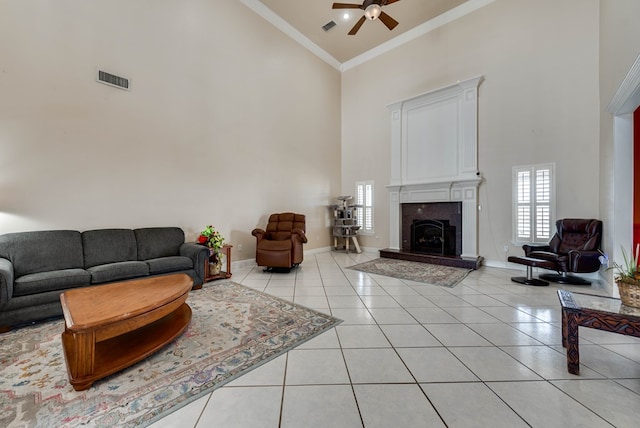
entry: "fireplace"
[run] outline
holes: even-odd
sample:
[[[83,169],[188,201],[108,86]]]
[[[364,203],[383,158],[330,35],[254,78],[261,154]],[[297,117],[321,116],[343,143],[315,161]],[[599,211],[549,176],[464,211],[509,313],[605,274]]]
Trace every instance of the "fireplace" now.
[[[479,76],[451,84],[389,105],[391,125],[390,183],[386,186],[389,191],[389,249],[380,250],[381,257],[386,257],[474,268],[478,267],[482,260],[478,253],[478,238],[479,234],[478,211],[482,208],[478,203],[478,189],[483,180],[478,165],[478,88],[483,79]],[[418,238],[432,243],[426,247],[415,241],[412,248],[411,227],[415,220],[429,220],[437,223],[421,223],[422,226],[431,228],[442,222],[442,232],[437,239],[435,229],[429,229],[434,236]],[[452,204],[454,213],[434,211],[426,215],[426,211],[440,204]],[[416,212],[409,215],[406,207],[411,206]],[[435,245],[439,239],[444,245]],[[435,251],[443,254],[427,254]]]
[[[398,230],[401,244],[398,249],[390,248],[380,250],[380,256],[390,258],[429,263],[472,269],[477,269],[481,261],[481,257],[464,257],[464,251],[463,238],[471,228],[467,228],[469,213],[474,214],[473,207],[469,207],[462,201],[448,201],[444,202],[408,202],[397,204],[400,212]]]
[[[444,256],[459,256],[461,252],[462,240],[462,202],[434,202],[432,203],[407,203],[401,204],[402,215],[401,220],[402,250],[406,252]]]

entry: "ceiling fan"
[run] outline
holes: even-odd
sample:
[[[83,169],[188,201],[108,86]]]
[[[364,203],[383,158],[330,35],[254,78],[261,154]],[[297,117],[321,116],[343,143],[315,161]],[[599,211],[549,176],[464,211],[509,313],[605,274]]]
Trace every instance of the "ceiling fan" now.
[[[364,0],[362,4],[337,3],[333,3],[332,9],[360,9],[364,10],[364,15],[361,17],[348,34],[351,35],[355,35],[367,19],[372,20],[380,19],[385,24],[389,30],[393,30],[398,25],[398,21],[397,21],[383,11],[382,12],[382,7],[396,2],[401,0]]]

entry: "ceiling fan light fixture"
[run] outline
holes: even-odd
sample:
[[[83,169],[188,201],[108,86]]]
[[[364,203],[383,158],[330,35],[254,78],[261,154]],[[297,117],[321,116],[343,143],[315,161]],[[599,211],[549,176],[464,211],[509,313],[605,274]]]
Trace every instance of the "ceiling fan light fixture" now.
[[[373,3],[366,8],[364,14],[366,18],[370,20],[374,20],[378,18],[383,10],[379,4]]]

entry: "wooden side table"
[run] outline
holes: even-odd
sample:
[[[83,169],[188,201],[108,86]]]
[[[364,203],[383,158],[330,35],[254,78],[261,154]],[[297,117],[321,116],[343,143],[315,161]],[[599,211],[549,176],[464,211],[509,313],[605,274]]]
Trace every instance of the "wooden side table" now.
[[[204,281],[207,282],[219,279],[227,279],[232,276],[231,269],[231,250],[233,246],[228,244],[226,244],[218,251],[225,255],[226,263],[226,269],[217,274],[212,274],[210,271],[210,263],[214,261],[213,259],[214,255],[212,253],[209,258],[205,263],[205,276]]]

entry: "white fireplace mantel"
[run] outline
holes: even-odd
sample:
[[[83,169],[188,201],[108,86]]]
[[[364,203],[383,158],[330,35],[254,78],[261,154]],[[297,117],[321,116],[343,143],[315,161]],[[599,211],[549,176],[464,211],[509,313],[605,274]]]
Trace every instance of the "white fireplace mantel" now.
[[[387,187],[390,192],[390,248],[401,250],[401,203],[462,202],[462,258],[478,258],[478,188],[482,180],[477,164],[478,88],[484,77],[480,76],[463,81],[398,102],[388,106],[391,112],[391,182]]]

